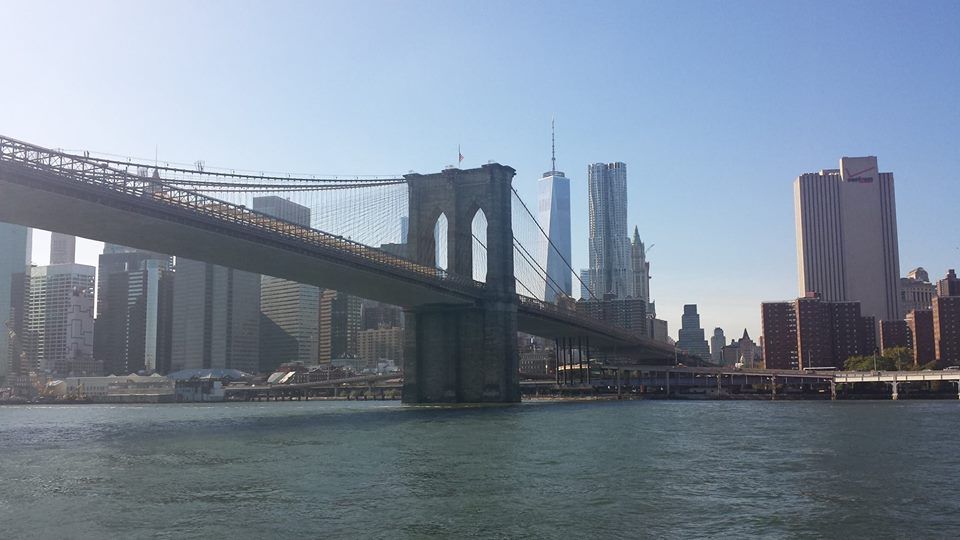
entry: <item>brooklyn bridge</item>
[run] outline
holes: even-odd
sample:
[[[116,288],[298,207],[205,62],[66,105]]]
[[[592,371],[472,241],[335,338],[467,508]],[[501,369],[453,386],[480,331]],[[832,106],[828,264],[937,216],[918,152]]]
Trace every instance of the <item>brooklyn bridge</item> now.
[[[555,249],[512,184],[514,169],[494,162],[475,169],[449,168],[438,173],[399,175],[395,177],[325,177],[278,175],[206,168],[199,162],[193,168],[49,149],[0,136],[0,221],[158,252],[323,287],[402,307],[405,312],[403,400],[408,403],[467,402],[519,402],[517,332],[581,346],[641,362],[663,363],[674,358],[674,347],[576,313],[567,303],[543,303],[544,291],[558,288],[540,263],[544,250]],[[253,196],[280,195],[314,209],[310,227],[250,209]]]

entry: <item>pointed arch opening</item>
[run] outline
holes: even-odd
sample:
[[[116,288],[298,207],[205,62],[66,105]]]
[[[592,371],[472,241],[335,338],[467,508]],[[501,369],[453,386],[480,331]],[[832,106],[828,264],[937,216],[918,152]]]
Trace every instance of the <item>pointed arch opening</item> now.
[[[474,216],[471,224],[472,244],[472,276],[475,281],[486,282],[488,266],[487,255],[487,219],[482,209],[478,208]]]
[[[448,220],[444,212],[438,216],[434,228],[435,260],[435,264],[437,268],[447,271],[449,267],[448,250]]]

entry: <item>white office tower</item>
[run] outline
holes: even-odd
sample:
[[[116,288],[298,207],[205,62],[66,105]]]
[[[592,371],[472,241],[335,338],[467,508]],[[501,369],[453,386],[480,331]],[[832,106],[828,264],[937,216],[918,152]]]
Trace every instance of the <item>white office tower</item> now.
[[[73,264],[59,264],[47,266],[31,267],[29,271],[26,316],[24,338],[28,365],[21,369],[34,369],[56,376],[90,376],[101,375],[93,357],[94,319],[94,292],[96,268],[92,266]]]
[[[590,288],[597,297],[602,299],[607,295],[622,298],[634,296],[634,282],[631,270],[631,244],[627,234],[627,184],[625,163],[616,162],[608,164],[598,163],[588,166],[589,208],[589,226]]]
[[[794,182],[799,283],[799,293],[802,297],[808,292],[819,292],[822,299],[829,302],[859,301],[863,316],[874,316],[877,321],[900,319],[898,304],[899,261],[893,173],[879,173],[876,157],[841,157],[840,168],[801,175]]]
[[[548,302],[555,302],[559,293],[568,297],[572,296],[572,270],[569,265],[571,258],[570,180],[561,172],[556,170],[555,145],[552,145],[551,171],[545,172],[539,181],[539,224],[546,229],[547,238],[541,237],[539,259],[547,274],[547,281],[543,299]]]
[[[20,339],[15,334],[16,330],[14,322],[19,316],[14,310],[23,310],[22,296],[24,287],[22,279],[14,279],[16,274],[23,275],[30,263],[30,257],[32,240],[31,235],[31,229],[22,226],[0,223],[0,378],[5,377],[10,371],[14,349],[11,345],[11,335],[16,339]],[[21,301],[14,305],[14,297],[20,297]],[[19,287],[21,291],[15,291],[14,287]],[[24,316],[20,312],[19,317]]]

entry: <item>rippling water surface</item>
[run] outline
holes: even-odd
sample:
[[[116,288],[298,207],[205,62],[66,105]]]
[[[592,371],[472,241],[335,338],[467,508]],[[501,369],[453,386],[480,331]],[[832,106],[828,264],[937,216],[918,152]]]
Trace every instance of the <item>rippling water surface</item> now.
[[[625,402],[541,404],[483,408],[410,408],[387,402],[308,402],[146,406],[62,406],[0,407],[0,538],[209,538],[320,537],[409,538],[766,537],[955,538],[960,530],[960,402]]]

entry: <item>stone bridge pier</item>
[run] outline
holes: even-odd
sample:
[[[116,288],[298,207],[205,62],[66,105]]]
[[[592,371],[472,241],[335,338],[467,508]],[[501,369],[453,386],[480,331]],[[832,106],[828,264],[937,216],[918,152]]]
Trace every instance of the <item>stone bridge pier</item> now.
[[[426,175],[414,174],[406,175],[409,197],[408,255],[416,262],[431,267],[437,266],[436,226],[442,215],[446,221],[447,273],[471,280],[474,272],[474,218],[482,212],[487,221],[486,237],[478,236],[476,241],[486,247],[486,284],[483,298],[469,305],[427,305],[405,311],[404,362],[404,383],[402,397],[403,403],[447,403],[516,402],[520,400],[517,339],[517,308],[511,210],[514,169],[498,164],[489,164],[475,170],[448,169],[440,173]]]

